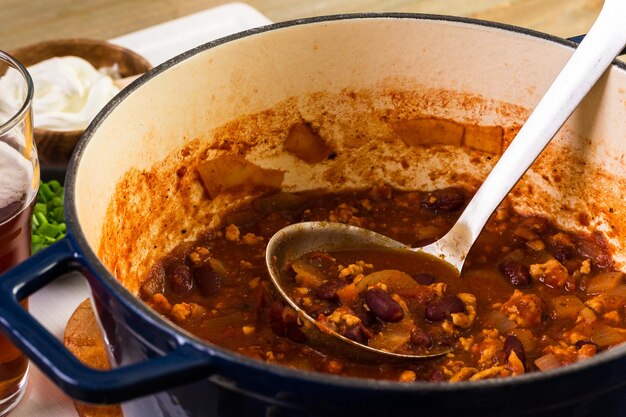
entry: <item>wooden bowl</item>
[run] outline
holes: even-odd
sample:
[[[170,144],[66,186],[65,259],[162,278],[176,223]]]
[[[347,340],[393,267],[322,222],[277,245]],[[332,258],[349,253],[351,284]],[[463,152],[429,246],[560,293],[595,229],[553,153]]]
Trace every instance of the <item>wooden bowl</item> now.
[[[10,54],[27,67],[49,58],[67,56],[76,56],[84,59],[92,64],[96,68],[111,66],[117,63],[121,77],[127,77],[144,73],[151,69],[152,65],[144,58],[131,50],[101,40],[85,39],[60,39],[37,43],[11,51]],[[77,143],[84,130],[66,131],[55,131],[46,129],[34,128],[34,137],[38,147],[39,158],[42,166],[59,167],[66,166]]]

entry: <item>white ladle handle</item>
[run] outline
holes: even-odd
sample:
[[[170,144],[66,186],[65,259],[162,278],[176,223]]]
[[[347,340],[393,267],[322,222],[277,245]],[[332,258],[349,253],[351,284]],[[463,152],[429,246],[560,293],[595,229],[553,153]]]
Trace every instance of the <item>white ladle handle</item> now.
[[[539,155],[626,44],[626,0],[606,0],[600,14],[590,30],[541,100],[464,211],[455,225],[444,237],[434,244],[439,247],[439,253],[448,253],[450,257],[445,259],[460,270],[467,254],[492,213]]]

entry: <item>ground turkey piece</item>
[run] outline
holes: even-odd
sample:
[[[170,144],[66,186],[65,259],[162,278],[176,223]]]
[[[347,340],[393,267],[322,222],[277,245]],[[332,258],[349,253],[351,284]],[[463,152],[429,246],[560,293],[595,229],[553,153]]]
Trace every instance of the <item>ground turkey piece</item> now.
[[[559,261],[552,259],[542,264],[534,264],[530,266],[530,274],[535,279],[545,283],[548,286],[552,288],[561,288],[564,286],[569,275],[566,267],[562,265]]]
[[[515,290],[513,294],[507,302],[502,305],[501,310],[508,318],[516,323],[519,327],[526,328],[531,328],[540,324],[542,318],[543,302],[536,294],[525,294],[518,290]]]

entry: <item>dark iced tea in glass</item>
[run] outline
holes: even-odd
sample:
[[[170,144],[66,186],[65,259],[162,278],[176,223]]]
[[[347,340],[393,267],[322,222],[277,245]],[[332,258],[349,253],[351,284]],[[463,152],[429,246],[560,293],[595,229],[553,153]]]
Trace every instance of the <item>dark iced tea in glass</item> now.
[[[32,130],[31,104],[33,93],[33,84],[25,68],[8,54],[0,50],[0,281],[4,272],[29,257],[31,248],[31,219],[35,198],[39,184],[39,168]],[[28,359],[0,332],[0,417],[12,410],[22,397],[26,386],[28,367]]]

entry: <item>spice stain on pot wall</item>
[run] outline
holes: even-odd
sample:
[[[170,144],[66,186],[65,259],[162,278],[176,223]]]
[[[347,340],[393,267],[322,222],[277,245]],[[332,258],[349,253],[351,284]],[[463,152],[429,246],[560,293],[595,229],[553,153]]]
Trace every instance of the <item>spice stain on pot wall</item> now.
[[[401,90],[402,80],[388,80],[379,88],[367,90],[344,90],[338,93],[320,92],[297,98],[290,98],[265,111],[243,117],[207,133],[206,137],[193,138],[148,170],[129,170],[117,184],[115,195],[108,207],[99,250],[102,261],[129,291],[137,295],[140,286],[139,277],[144,277],[156,260],[182,242],[194,240],[200,234],[220,226],[222,217],[245,202],[262,194],[262,189],[249,192],[226,192],[210,198],[200,183],[196,169],[201,163],[225,154],[236,154],[261,167],[284,170],[283,190],[292,192],[316,189],[333,191],[366,187],[383,182],[399,189],[426,190],[457,185],[475,191],[514,136],[528,114],[527,109],[474,95],[445,90],[419,89]],[[605,188],[609,183],[618,189],[626,189],[626,180],[609,175],[602,168],[586,162],[585,143],[568,129],[563,129],[514,190],[512,200],[515,209],[523,213],[539,213],[567,229],[581,231],[597,229],[606,233],[615,250],[621,249],[625,225],[618,215],[626,208],[620,192],[607,195]],[[315,164],[304,162],[282,148],[292,125],[305,121],[334,152],[334,157]],[[428,142],[440,126],[456,126],[460,133],[459,142],[454,145]],[[408,141],[397,128],[403,125],[408,133],[418,125],[420,141]],[[579,212],[588,215],[589,225],[579,224]],[[624,257],[616,252],[615,259],[622,265]]]

